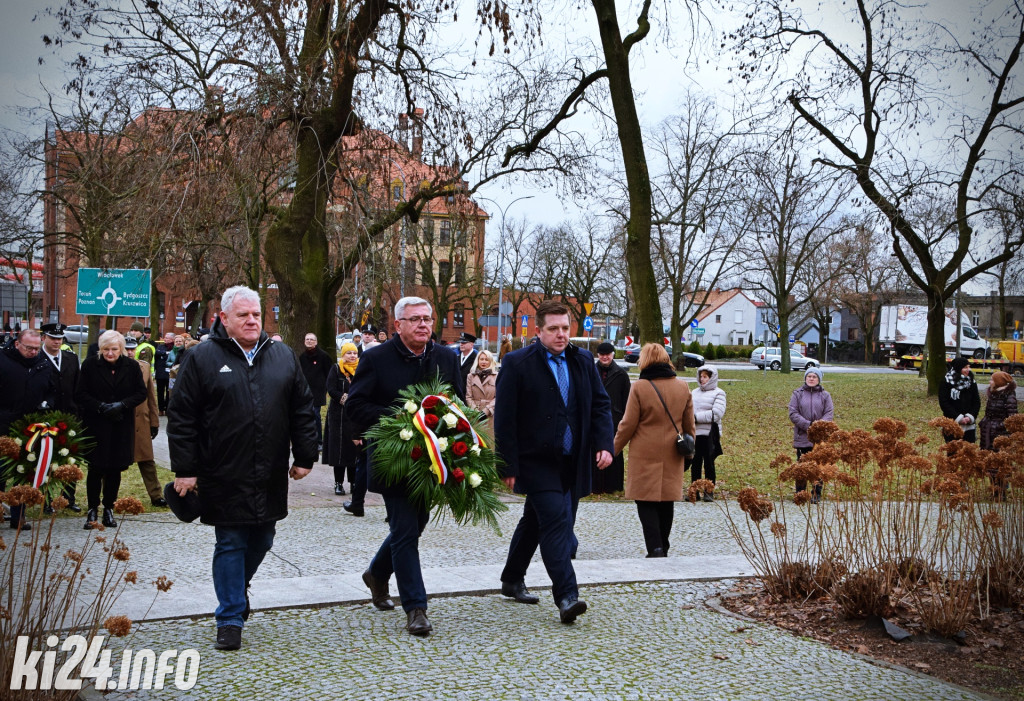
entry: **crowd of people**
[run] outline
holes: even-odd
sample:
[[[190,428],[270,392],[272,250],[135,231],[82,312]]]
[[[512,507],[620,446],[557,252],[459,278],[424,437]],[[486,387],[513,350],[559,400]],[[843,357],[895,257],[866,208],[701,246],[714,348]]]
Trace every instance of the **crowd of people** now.
[[[404,297],[395,305],[393,336],[368,323],[359,330],[359,343],[345,342],[335,358],[308,332],[299,353],[263,329],[259,294],[241,285],[224,291],[215,324],[200,339],[170,333],[153,343],[140,323],[125,334],[105,330],[83,360],[62,345],[64,326],[58,323],[19,332],[0,353],[0,435],[21,415],[54,408],[79,416],[94,443],[87,456],[85,528],[116,526],[113,511],[123,472],[136,463],[153,505],[170,507],[183,520],[198,518],[214,527],[213,583],[217,596],[217,649],[238,650],[249,611],[249,585],[274,540],[277,522],[287,516],[288,478],[303,479],[318,461],[333,468],[335,495],[350,496],[342,508],[362,518],[367,490],[383,496],[388,532],[363,574],[374,607],[385,612],[396,608],[389,582],[395,578],[409,633],[422,636],[432,632],[419,558],[419,540],[429,520],[426,508],[411,499],[407,483],[385,484],[375,469],[374,446],[362,436],[393,408],[403,389],[437,377],[492,426],[502,478],[509,489],[525,498],[500,577],[502,594],[526,605],[540,602],[525,586],[526,572],[537,550],[552,582],[551,594],[561,623],[570,624],[588,609],[579,594],[573,563],[578,545],[574,529],[579,500],[587,495],[621,492],[634,501],[648,558],[669,556],[675,503],[689,496],[699,501],[715,501],[716,459],[723,451],[727,398],[714,365],[698,367],[695,388],[679,377],[663,345],[650,343],[641,348],[637,382],[615,361],[615,347],[602,342],[595,355],[570,343],[570,310],[560,302],[546,301],[537,306],[534,342],[513,350],[511,334],[502,338],[497,357],[465,332],[453,352],[435,339],[433,308],[424,298]],[[966,359],[952,362],[940,395],[941,411],[964,429],[964,439],[990,449],[1006,418],[1017,412],[1016,385],[1008,373],[994,373],[987,392],[985,418],[978,422],[982,399]],[[811,367],[791,396],[788,408],[797,460],[814,447],[807,433],[813,421],[834,419],[834,405],[820,368]],[[165,413],[173,483],[162,489],[157,476],[152,444]],[[29,529],[22,508],[11,508],[11,528]],[[71,509],[79,513],[73,488],[64,492]],[[822,498],[822,484],[810,485],[813,502]],[[797,481],[797,493],[810,487]]]

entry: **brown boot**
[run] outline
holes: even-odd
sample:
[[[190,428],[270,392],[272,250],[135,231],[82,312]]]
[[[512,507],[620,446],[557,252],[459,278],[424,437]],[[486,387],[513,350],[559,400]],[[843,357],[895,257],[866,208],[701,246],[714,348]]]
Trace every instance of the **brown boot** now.
[[[428,621],[425,609],[414,609],[408,612],[408,616],[407,629],[410,634],[420,636],[427,636],[432,630],[432,626]]]
[[[390,598],[388,582],[379,580],[373,576],[369,570],[363,572],[362,579],[370,591],[373,605],[380,610],[391,610],[395,609],[395,602]]]

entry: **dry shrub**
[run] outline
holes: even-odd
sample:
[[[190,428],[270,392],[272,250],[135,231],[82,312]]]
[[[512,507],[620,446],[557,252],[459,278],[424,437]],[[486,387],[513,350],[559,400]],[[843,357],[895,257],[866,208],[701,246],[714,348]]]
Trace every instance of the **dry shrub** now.
[[[944,636],[950,637],[964,630],[975,615],[976,609],[974,605],[976,586],[973,579],[943,579],[936,573],[931,573],[926,586],[919,586],[912,590],[915,606],[925,626],[930,630]]]
[[[863,571],[847,574],[834,584],[830,592],[845,618],[865,618],[869,616],[887,616],[890,612],[891,580],[884,568],[870,568]]]
[[[964,435],[963,427],[954,420],[947,417],[937,417],[929,421],[929,426],[940,429],[944,438],[955,440],[962,439]]]
[[[687,493],[686,500],[694,504],[705,492],[710,493],[714,493],[715,488],[715,484],[709,480],[705,479],[701,479],[693,481],[688,488]]]
[[[1008,417],[1004,421],[1004,428],[1011,434],[1024,433],[1024,414],[1018,414]]]
[[[829,593],[838,582],[848,573],[848,569],[845,564],[841,559],[831,557],[822,559],[815,568],[813,577],[815,585],[823,592]]]
[[[804,562],[785,562],[780,564],[776,571],[769,575],[770,584],[766,583],[766,587],[778,598],[789,599],[804,599],[815,591],[815,583],[814,574],[810,565]]]
[[[815,420],[810,426],[807,431],[808,439],[814,444],[822,443],[828,440],[833,434],[839,430],[838,425],[831,421]]]

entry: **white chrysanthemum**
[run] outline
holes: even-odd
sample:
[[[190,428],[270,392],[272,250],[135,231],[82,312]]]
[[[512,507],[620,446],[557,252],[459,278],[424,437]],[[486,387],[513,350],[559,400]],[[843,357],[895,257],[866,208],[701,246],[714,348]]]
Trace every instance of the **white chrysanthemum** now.
[[[27,456],[27,460],[30,462],[35,462],[37,458],[36,454],[34,453],[29,453]]]
[[[68,464],[72,465],[76,464],[76,459],[73,457],[72,457],[68,459]]]
[[[14,440],[15,442],[19,447],[23,445],[23,439],[19,438],[15,438]]]
[[[439,448],[442,452],[448,449],[448,439],[445,437],[439,437],[438,441]]]
[[[443,419],[449,428],[455,428],[458,422],[458,417],[452,413],[447,413],[443,418]]]
[[[68,432],[68,436],[70,437],[74,437],[77,435],[75,431],[73,430],[69,430]]]
[[[481,477],[478,473],[474,472],[468,476],[467,481],[470,487],[477,487],[483,482]]]
[[[470,453],[471,453],[475,456],[479,456],[481,452],[481,450],[480,446],[475,444],[470,449]]]
[[[64,448],[59,451],[59,455],[63,457],[65,457],[69,455],[69,450],[65,448]]]
[[[408,400],[404,405],[405,410],[409,413],[414,415],[418,411],[419,407],[417,403],[413,402],[412,400]]]
[[[407,428],[401,430],[399,436],[404,441],[408,441],[412,439],[415,435],[413,430]]]

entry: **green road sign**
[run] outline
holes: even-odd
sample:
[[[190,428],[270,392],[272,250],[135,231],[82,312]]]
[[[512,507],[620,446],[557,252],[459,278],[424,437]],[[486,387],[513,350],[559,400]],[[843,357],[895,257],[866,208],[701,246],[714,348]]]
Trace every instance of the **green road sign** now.
[[[693,329],[693,334],[699,336],[703,336],[705,333],[706,329],[699,327]]]
[[[151,270],[80,268],[78,274],[76,309],[77,315],[94,315],[148,317],[150,310]]]

